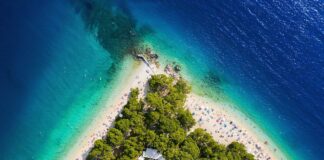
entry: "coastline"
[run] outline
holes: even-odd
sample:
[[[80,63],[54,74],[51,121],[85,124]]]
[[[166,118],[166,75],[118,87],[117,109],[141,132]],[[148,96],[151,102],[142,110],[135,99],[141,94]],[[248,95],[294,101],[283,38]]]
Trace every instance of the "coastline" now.
[[[277,149],[278,147],[249,119],[229,104],[221,102],[216,102],[211,99],[200,96],[194,92],[188,95],[185,107],[186,107],[192,112],[197,123],[193,128],[201,127],[213,135],[215,140],[222,144],[228,144],[233,141],[237,141],[243,143],[246,147],[248,152],[254,154],[256,159],[265,159],[269,158],[274,159],[285,159],[283,154]],[[152,74],[166,74],[164,71],[153,66],[153,70],[146,64],[139,61],[139,65],[131,69],[130,74],[123,77],[121,81],[118,82],[119,85],[115,88],[111,96],[102,102],[103,106],[102,107],[86,129],[77,139],[73,146],[64,157],[64,159],[85,159],[86,155],[93,145],[94,141],[105,136],[107,130],[112,124],[115,118],[124,105],[127,103],[127,98],[131,88],[139,88],[141,98],[144,94],[146,83],[149,78]],[[231,126],[235,125],[235,130],[230,129],[229,125]],[[216,130],[221,131],[217,133],[214,131]],[[220,119],[223,123],[218,123]],[[277,151],[273,151],[275,147]],[[240,134],[240,136],[235,136]]]
[[[259,127],[231,104],[230,103],[213,101],[215,100],[209,98],[203,97],[195,93],[190,93],[188,97],[185,108],[186,106],[190,111],[194,113],[194,117],[197,123],[192,129],[193,130],[196,128],[203,128],[213,136],[219,143],[228,145],[233,141],[237,141],[245,145],[248,152],[253,154],[256,159],[286,159],[283,153],[279,150],[277,146]]]
[[[98,114],[93,118],[89,124],[80,135],[73,144],[71,148],[68,150],[66,154],[61,156],[65,159],[73,160],[76,159],[85,159],[86,155],[90,150],[93,145],[94,141],[101,138],[106,135],[107,130],[111,125],[117,115],[124,105],[126,104],[128,95],[131,89],[137,87],[143,91],[146,82],[151,74],[151,70],[143,63],[137,64],[139,62],[133,61],[131,69],[127,71],[128,75],[122,75],[119,79],[118,86],[115,87],[113,91],[107,91],[110,92],[105,95],[105,99],[101,103],[101,109],[98,110]]]
[[[159,63],[163,66],[174,62],[182,66],[181,75],[191,84],[193,89],[187,97],[191,96],[197,101],[201,101],[201,105],[206,102],[209,105],[205,108],[212,108],[216,111],[226,115],[226,117],[230,117],[229,119],[234,121],[241,129],[247,131],[249,136],[253,137],[253,141],[258,143],[258,147],[266,151],[261,151],[268,153],[267,155],[273,159],[283,160],[293,158],[284,150],[279,150],[284,148],[275,139],[271,139],[267,132],[260,127],[257,122],[253,121],[241,108],[238,108],[242,106],[237,106],[237,103],[222,93],[216,92],[215,94],[210,92],[215,92],[214,89],[205,88],[201,88],[201,82],[194,77],[201,73],[193,72],[191,71],[195,68],[191,68],[191,62],[184,62],[180,60],[181,56],[176,58],[170,55],[164,53],[172,52],[163,48],[156,49],[157,44],[149,40],[144,44],[150,47],[154,46],[154,50],[158,53],[163,53],[163,55],[159,59]],[[220,134],[212,134],[217,141],[221,142],[224,144],[228,144],[236,139],[232,138],[228,138],[228,143],[219,138]],[[253,143],[249,144],[242,141],[238,141],[246,145],[251,147],[251,151],[255,150],[255,146]],[[213,127],[204,124],[200,127],[204,128],[208,127],[210,131],[208,132],[213,132]],[[195,119],[198,123],[199,117],[194,116]],[[197,67],[198,64],[192,64]],[[190,110],[193,112],[194,107]],[[161,73],[166,73],[162,71]],[[266,144],[263,143],[266,141]]]

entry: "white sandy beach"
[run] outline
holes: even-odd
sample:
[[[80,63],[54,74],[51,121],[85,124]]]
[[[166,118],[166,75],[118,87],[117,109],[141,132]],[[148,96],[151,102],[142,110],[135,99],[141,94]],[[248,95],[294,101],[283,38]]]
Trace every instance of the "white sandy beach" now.
[[[189,94],[189,95],[185,106],[192,112],[196,120],[197,124],[194,128],[199,127],[203,128],[212,134],[215,140],[223,144],[228,144],[233,141],[237,141],[243,143],[247,148],[248,152],[254,154],[256,159],[264,160],[271,159],[285,159],[282,154],[278,151],[274,145],[255,125],[243,115],[241,114],[228,104],[213,101],[193,93]],[[104,106],[86,129],[77,140],[64,158],[68,160],[85,159],[86,155],[93,145],[94,141],[105,136],[107,130],[111,125],[115,118],[127,101],[127,97],[131,88],[139,88],[141,96],[143,96],[146,83],[149,78],[152,74],[164,73],[162,69],[158,69],[155,67],[151,68],[147,65],[141,62],[140,65],[135,68],[131,71],[131,74],[126,77],[119,83],[124,85],[117,86],[116,91],[119,92],[104,101]]]
[[[143,63],[139,65],[132,69],[131,74],[126,76],[121,78],[123,79],[119,82],[120,85],[114,90],[121,91],[108,98],[102,103],[105,103],[103,107],[94,118],[90,124],[73,145],[71,149],[67,153],[63,158],[69,160],[81,159],[85,159],[86,155],[93,145],[95,140],[99,139],[105,136],[108,128],[110,127],[115,118],[121,110],[123,106],[127,103],[127,98],[131,88],[135,88],[137,87],[141,90],[145,89],[145,84],[149,78],[152,72],[148,66]]]
[[[244,144],[246,147],[248,152],[253,154],[256,159],[265,160],[271,159],[274,160],[285,159],[283,155],[277,149],[277,148],[261,130],[257,128],[255,124],[247,118],[241,113],[234,109],[234,107],[229,104],[219,102],[215,102],[207,98],[202,97],[197,95],[193,93],[189,95],[186,103],[186,107],[192,112],[195,119],[197,123],[192,129],[192,130],[198,127],[203,128],[213,136],[215,140],[222,144],[229,144],[234,141],[237,141]]]

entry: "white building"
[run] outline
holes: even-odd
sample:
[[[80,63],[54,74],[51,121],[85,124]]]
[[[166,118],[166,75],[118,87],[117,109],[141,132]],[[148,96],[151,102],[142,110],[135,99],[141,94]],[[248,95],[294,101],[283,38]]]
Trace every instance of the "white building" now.
[[[162,155],[162,154],[157,151],[156,149],[149,148],[148,147],[138,159],[139,160],[145,160],[145,158],[147,158],[155,160],[165,160]]]

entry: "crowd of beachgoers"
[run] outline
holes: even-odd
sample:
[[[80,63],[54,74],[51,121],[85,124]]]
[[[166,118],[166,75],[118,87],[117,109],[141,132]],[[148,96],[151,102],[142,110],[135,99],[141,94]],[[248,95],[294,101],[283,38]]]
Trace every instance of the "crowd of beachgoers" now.
[[[222,109],[226,104],[213,103],[203,99],[195,95],[190,95],[187,100],[186,107],[192,112],[193,116],[197,122],[196,127],[204,128],[208,132],[219,142],[223,144],[228,144],[234,141],[240,142],[246,146],[248,152],[253,154],[256,159],[272,159],[263,149],[265,148],[264,145],[268,145],[269,142],[266,140],[262,141],[258,141],[253,135],[249,133],[245,127],[237,123],[238,120],[234,118],[228,113]],[[272,150],[276,153],[276,148]]]

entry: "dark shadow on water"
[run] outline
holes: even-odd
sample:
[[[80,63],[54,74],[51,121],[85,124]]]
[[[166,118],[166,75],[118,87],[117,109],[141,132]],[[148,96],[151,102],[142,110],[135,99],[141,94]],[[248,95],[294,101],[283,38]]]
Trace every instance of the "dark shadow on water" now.
[[[131,14],[126,4],[121,1],[116,2],[110,1],[88,0],[71,0],[71,2],[74,7],[76,12],[80,14],[88,30],[93,33],[96,37],[101,46],[109,52],[114,62],[118,64],[124,57],[125,55],[130,54],[143,42],[143,38],[147,35],[154,32],[151,28],[147,26],[139,26]]]
[[[200,90],[204,92],[203,93],[204,95],[209,97],[215,100],[217,100],[222,97],[224,96],[224,91],[222,87],[226,82],[226,80],[218,73],[213,70],[208,70],[200,83]]]

